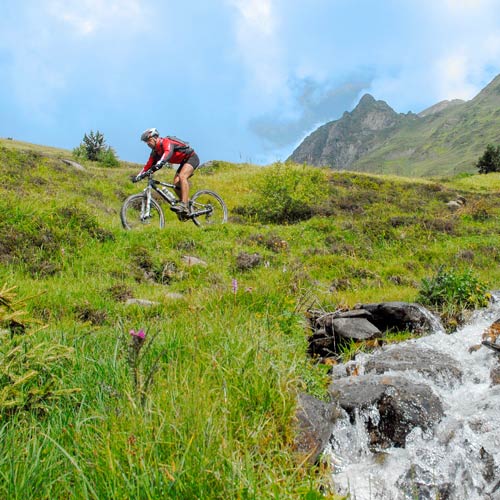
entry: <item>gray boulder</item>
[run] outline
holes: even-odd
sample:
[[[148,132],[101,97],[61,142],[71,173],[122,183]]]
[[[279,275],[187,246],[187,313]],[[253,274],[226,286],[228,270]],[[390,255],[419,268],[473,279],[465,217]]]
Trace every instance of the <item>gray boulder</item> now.
[[[320,455],[327,445],[331,435],[334,424],[338,418],[346,416],[345,412],[337,406],[322,401],[308,394],[302,393],[297,396],[297,406],[295,415],[296,421],[296,434],[294,442],[294,448],[300,462],[312,464],[316,463]]]
[[[365,425],[370,437],[370,445],[377,449],[391,447],[405,447],[407,435],[417,426],[424,430],[430,429],[443,417],[443,410],[442,403],[429,386],[411,382],[402,377],[396,376],[364,375],[337,380],[330,386],[329,391],[333,400],[349,414],[351,422],[365,414]]]
[[[437,330],[444,330],[438,319],[431,314],[428,310],[419,304],[395,301],[391,302],[362,304],[355,307],[370,313],[370,321],[382,331],[390,330],[403,331],[409,331],[422,334],[427,333],[432,333]]]
[[[333,332],[338,336],[345,339],[362,340],[368,340],[381,337],[382,336],[382,332],[368,320],[362,317],[348,317],[346,318],[336,318],[331,321],[331,324],[333,328]]]
[[[450,384],[452,385],[461,382],[463,373],[457,365],[456,361],[446,354],[441,353],[409,343],[401,345],[394,346],[388,349],[382,350],[375,352],[365,364],[365,373],[373,372],[377,374],[382,374],[388,371],[403,371],[412,370],[422,374],[436,383],[445,385]]]

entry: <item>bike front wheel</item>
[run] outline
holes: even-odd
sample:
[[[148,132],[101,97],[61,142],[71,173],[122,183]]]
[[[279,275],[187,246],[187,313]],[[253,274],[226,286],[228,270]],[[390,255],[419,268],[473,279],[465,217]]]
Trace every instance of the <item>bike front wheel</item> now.
[[[208,226],[222,224],[227,222],[228,212],[226,205],[220,196],[215,192],[207,190],[203,190],[195,193],[192,198],[190,204],[191,213],[190,217],[197,226]]]
[[[123,227],[128,230],[146,230],[152,228],[164,228],[164,215],[162,210],[158,203],[152,198],[150,199],[149,213],[148,214],[147,197],[143,194],[136,194],[128,197],[123,204],[120,212],[121,220]]]

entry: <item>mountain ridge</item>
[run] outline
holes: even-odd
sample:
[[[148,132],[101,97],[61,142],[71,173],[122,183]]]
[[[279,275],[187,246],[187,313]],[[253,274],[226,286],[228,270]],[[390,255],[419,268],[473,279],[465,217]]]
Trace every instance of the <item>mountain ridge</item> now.
[[[498,75],[470,101],[455,99],[442,101],[418,113],[396,113],[386,101],[377,100],[369,94],[363,95],[355,108],[350,112],[345,111],[341,118],[322,125],[304,139],[289,157],[288,161],[332,168],[336,170],[349,170],[410,176],[429,176],[473,172],[475,162],[488,144],[500,142],[500,75]]]

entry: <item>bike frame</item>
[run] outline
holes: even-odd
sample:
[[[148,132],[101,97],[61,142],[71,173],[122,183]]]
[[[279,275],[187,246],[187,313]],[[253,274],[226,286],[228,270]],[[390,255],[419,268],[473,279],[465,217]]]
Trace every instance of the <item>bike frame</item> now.
[[[142,211],[141,218],[145,219],[150,217],[150,212],[152,191],[154,191],[167,203],[172,206],[179,202],[178,198],[169,190],[173,188],[174,192],[176,187],[174,184],[159,181],[153,178],[153,173],[148,175],[148,184],[143,190],[146,200],[146,205]],[[190,213],[185,217],[190,219],[206,214],[211,213],[213,209],[211,205],[205,206],[199,210],[194,211],[191,199],[189,202],[189,207]],[[163,187],[167,189],[161,190],[158,186]]]

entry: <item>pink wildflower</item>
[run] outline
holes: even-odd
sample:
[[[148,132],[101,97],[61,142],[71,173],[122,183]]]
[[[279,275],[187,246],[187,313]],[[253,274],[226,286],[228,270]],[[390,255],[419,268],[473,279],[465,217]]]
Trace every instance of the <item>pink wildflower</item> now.
[[[143,329],[142,329],[137,332],[134,331],[136,330],[131,329],[130,332],[129,332],[132,337],[136,337],[141,339],[145,339],[146,334],[145,333]]]

